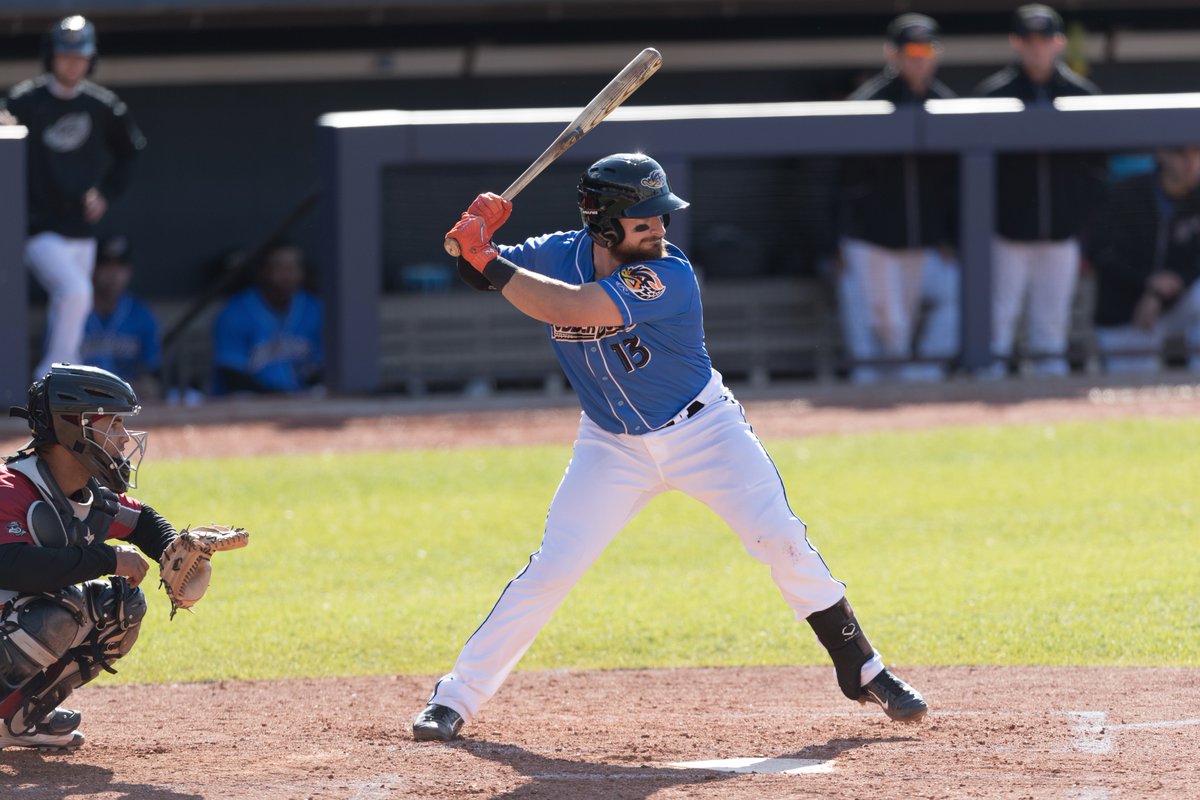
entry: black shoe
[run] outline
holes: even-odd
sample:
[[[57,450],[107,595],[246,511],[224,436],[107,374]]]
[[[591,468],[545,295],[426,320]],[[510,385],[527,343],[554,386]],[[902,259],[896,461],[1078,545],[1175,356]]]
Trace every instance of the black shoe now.
[[[72,733],[81,725],[81,712],[63,708],[57,708],[34,727],[37,732],[43,734],[62,736]]]
[[[928,705],[919,693],[903,681],[885,669],[863,687],[863,695],[859,698],[860,703],[874,702],[881,706],[888,717],[895,721],[906,722],[918,722],[925,716],[928,710]]]
[[[413,725],[413,738],[418,741],[450,741],[457,736],[463,724],[463,718],[455,711],[445,706],[431,703],[415,718]]]

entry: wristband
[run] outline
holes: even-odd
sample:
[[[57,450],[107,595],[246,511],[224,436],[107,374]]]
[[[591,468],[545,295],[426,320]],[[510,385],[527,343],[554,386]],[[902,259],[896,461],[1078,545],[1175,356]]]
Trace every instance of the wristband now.
[[[519,268],[515,264],[497,256],[484,267],[482,274],[500,292],[517,272]]]

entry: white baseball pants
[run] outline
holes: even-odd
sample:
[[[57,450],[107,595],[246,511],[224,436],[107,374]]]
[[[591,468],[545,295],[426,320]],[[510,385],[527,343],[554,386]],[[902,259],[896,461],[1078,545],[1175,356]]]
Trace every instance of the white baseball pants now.
[[[847,239],[842,242],[843,260],[847,271],[853,274],[862,296],[880,356],[901,359],[910,359],[912,338],[919,301],[919,296],[927,252],[923,249],[888,249],[857,239]]]
[[[714,379],[698,397],[706,406],[693,417],[640,437],[605,432],[583,414],[571,461],[551,504],[540,549],[530,557],[529,563],[505,588],[492,610],[466,643],[452,671],[439,681],[429,702],[451,707],[468,723],[484,703],[494,695],[568,593],[620,531],[656,495],[675,488],[710,506],[738,535],[751,556],[769,565],[772,577],[798,620],[836,604],[845,594],[845,585],[833,578],[821,557],[808,541],[805,525],[790,509],[778,471],[742,413],[742,409],[714,371]],[[864,685],[884,668],[878,653],[861,670]]]
[[[1071,308],[1079,271],[1080,249],[1076,238],[1052,242],[1018,242],[996,237],[993,244],[992,287],[992,351],[997,358],[1006,359],[1012,355],[1018,322],[1024,308],[1026,324],[1026,346],[1032,357],[1030,366],[1035,375],[1067,375],[1070,369],[1065,357],[1071,318]]]
[[[920,292],[921,304],[928,306],[927,316],[917,342],[917,354],[923,358],[938,359],[947,362],[956,357],[960,349],[961,283],[961,269],[956,259],[944,257],[936,248],[930,248],[927,253]],[[928,372],[943,377],[946,369],[940,364],[925,365]]]
[[[53,363],[63,362],[80,364],[80,349],[86,320],[92,309],[93,297],[92,275],[94,268],[97,244],[94,238],[85,239],[67,238],[52,232],[42,232],[31,237],[26,243],[25,256],[31,271],[48,294],[46,346],[43,357],[34,370],[34,380],[47,373]]]
[[[929,304],[929,313],[917,345],[917,354],[923,358],[951,359],[957,354],[959,333],[959,275],[957,263],[946,259],[934,248],[893,250],[855,239],[845,239],[840,243],[844,268],[838,280],[839,314],[848,351],[857,362],[883,358],[907,359],[912,357],[912,341],[922,304]],[[860,363],[851,370],[851,381],[860,384],[874,383],[885,377],[908,381],[939,379],[945,376],[945,367],[938,364],[904,364],[887,367]]]
[[[1190,288],[1184,297],[1165,314],[1148,330],[1131,325],[1095,328],[1095,336],[1104,369],[1109,374],[1153,373],[1162,368],[1162,350],[1169,334],[1182,333],[1189,351],[1188,368],[1194,372],[1200,372],[1200,281],[1196,281]]]

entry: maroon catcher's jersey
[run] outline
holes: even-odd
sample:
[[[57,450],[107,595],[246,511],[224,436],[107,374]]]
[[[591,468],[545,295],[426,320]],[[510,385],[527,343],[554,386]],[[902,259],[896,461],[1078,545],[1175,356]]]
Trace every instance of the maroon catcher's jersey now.
[[[0,465],[0,545],[25,543],[32,545],[33,541],[28,529],[27,516],[30,506],[35,502],[43,499],[38,490],[28,478],[4,465]],[[109,526],[103,538],[125,539],[132,531],[132,527],[123,520],[128,515],[119,515]],[[139,501],[122,494],[117,496],[120,505],[135,512],[140,512],[142,505]],[[136,521],[136,514],[131,517]]]

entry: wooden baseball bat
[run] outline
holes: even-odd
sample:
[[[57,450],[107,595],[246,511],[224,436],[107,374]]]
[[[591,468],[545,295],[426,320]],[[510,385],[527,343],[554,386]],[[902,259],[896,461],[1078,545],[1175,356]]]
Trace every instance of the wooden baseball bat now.
[[[600,93],[596,95],[580,113],[560,134],[501,195],[506,199],[511,200],[552,163],[600,123],[627,99],[662,66],[662,56],[655,48],[646,48],[627,64]],[[444,240],[444,248],[450,256],[458,257],[461,251],[457,241],[449,237]]]

